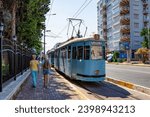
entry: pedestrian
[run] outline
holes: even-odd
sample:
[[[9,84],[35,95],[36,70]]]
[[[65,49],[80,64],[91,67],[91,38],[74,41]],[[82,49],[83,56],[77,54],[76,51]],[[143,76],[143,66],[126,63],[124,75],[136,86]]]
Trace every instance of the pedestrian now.
[[[43,85],[46,89],[48,85],[48,79],[50,72],[51,67],[48,60],[47,60],[45,56],[43,64],[43,69],[44,83]]]
[[[36,88],[37,82],[37,77],[39,70],[39,63],[36,59],[36,55],[32,55],[32,60],[30,62],[30,66],[32,79],[32,83],[34,88]]]

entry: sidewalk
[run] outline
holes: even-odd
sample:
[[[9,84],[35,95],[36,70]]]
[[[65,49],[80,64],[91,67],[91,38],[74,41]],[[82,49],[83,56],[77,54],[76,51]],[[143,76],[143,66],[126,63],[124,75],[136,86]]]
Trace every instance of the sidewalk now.
[[[22,85],[26,80],[27,78],[30,74],[30,70],[25,71],[22,75],[21,75],[16,78],[17,79],[13,81],[8,84],[7,86],[3,87],[3,91],[1,92],[0,93],[0,100],[9,100],[13,98],[15,94],[19,91]]]
[[[54,75],[51,76],[54,78],[49,78],[49,83],[48,88],[44,88],[43,85],[43,77],[42,72],[39,73],[37,81],[37,87],[35,88],[32,87],[31,78],[31,76],[29,76],[26,82],[23,86],[21,90],[15,98],[17,100],[63,100],[70,99],[68,100],[74,99],[72,100],[82,99],[86,99],[80,95],[79,94],[74,87],[69,84],[66,80],[66,79],[63,78],[53,70],[54,74]]]

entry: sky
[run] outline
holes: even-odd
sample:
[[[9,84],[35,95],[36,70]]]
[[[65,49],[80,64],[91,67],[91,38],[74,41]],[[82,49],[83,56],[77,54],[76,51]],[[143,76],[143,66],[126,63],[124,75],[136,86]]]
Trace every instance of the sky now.
[[[51,0],[52,5],[50,6],[51,10],[46,14],[46,23],[45,21],[46,26],[46,30],[51,30],[46,32],[46,38],[45,36],[46,42],[46,51],[51,49],[57,43],[66,41],[71,35],[72,27],[70,26],[68,34],[68,37],[67,35],[67,31],[69,23],[70,22],[66,19],[68,18],[72,18],[75,13],[76,13],[86,0]],[[76,18],[81,19],[84,21],[84,25],[81,26],[81,30],[83,36],[84,34],[86,28],[85,28],[87,25],[87,31],[86,35],[87,37],[93,34],[93,33],[97,33],[97,0],[87,0],[86,4],[81,8],[85,8]],[[89,3],[86,8],[85,5]],[[57,14],[55,15],[52,14]]]

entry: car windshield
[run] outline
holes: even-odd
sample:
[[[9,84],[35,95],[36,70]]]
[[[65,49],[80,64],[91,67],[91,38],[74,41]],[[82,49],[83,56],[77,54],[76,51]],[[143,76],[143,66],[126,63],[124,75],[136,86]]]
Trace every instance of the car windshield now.
[[[102,59],[103,57],[102,47],[100,46],[91,46],[91,59]]]

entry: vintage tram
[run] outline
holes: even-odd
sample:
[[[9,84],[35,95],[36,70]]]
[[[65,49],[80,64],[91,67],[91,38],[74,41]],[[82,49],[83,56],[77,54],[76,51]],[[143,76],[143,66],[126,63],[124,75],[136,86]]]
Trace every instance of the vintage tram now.
[[[52,65],[53,64],[54,64],[54,68],[60,72],[64,74],[70,78],[76,80],[85,81],[89,81],[93,82],[102,81],[105,79],[105,41],[101,40],[100,40],[98,35],[94,35],[93,37],[87,38],[72,38],[70,39],[65,42],[57,44],[53,50],[48,53],[49,59]]]

